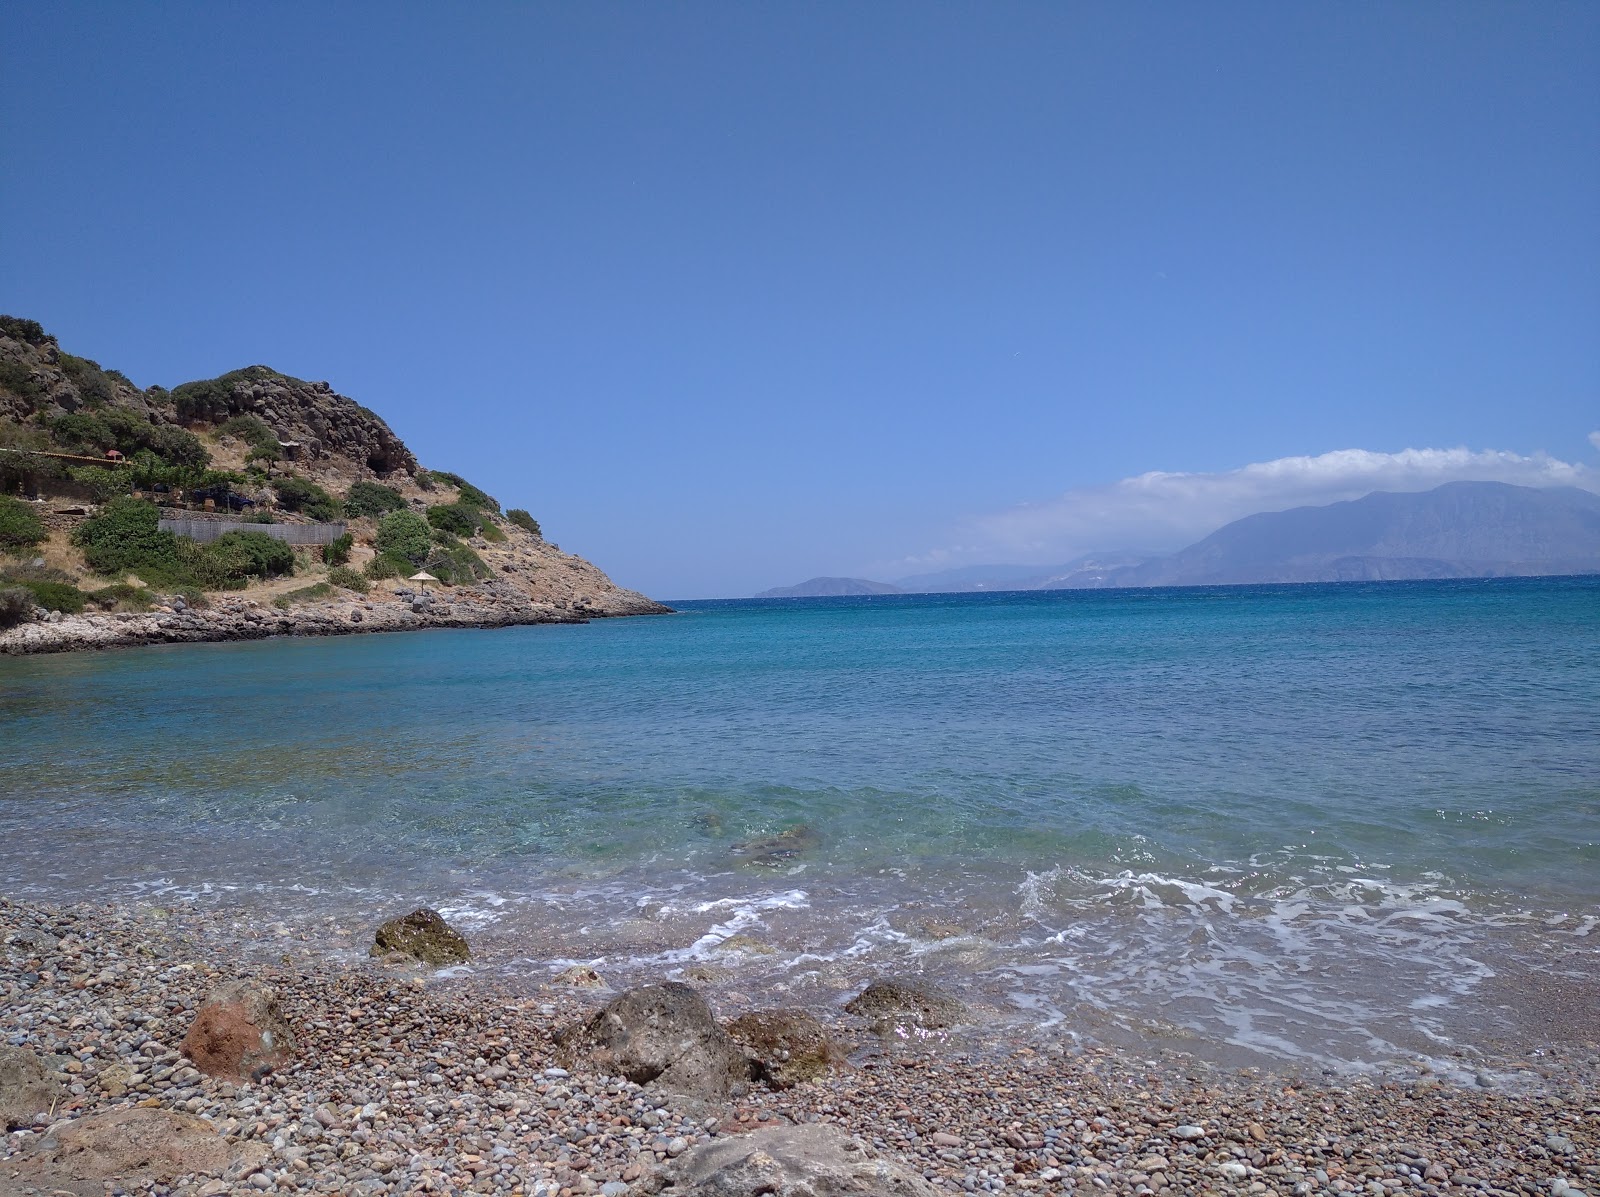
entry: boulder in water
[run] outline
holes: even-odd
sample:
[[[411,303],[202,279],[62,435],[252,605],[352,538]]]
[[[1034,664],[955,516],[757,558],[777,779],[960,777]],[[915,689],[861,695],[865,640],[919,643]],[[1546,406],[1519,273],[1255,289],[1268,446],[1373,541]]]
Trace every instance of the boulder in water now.
[[[727,1025],[729,1034],[746,1049],[752,1059],[753,1075],[775,1088],[786,1089],[824,1076],[834,1064],[843,1060],[844,1054],[831,1039],[822,1023],[808,1012],[796,1008],[747,1012]]]
[[[875,980],[844,1006],[846,1011],[868,1020],[880,1034],[897,1027],[937,1029],[950,1027],[962,1021],[968,1014],[965,1004],[931,985],[913,978],[898,977]]]
[[[630,1081],[700,1098],[725,1097],[750,1079],[751,1062],[728,1034],[718,1025],[708,1004],[694,988],[675,981],[625,991],[588,1019],[566,1029],[557,1036],[558,1058],[565,1068],[588,1066],[596,1071],[625,1077]]]
[[[437,967],[445,967],[466,962],[471,957],[467,941],[438,912],[428,908],[420,908],[407,915],[386,922],[377,930],[371,955],[378,956],[390,953],[398,953]]]

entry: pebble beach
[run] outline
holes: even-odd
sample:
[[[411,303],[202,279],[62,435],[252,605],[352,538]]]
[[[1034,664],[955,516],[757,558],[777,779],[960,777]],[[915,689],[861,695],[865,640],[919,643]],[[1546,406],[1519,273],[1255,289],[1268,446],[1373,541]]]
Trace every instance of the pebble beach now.
[[[0,1194],[154,1193],[206,1197],[230,1193],[619,1195],[647,1189],[657,1171],[703,1143],[777,1124],[831,1123],[948,1192],[1268,1193],[1521,1193],[1568,1197],[1600,1188],[1600,1085],[1582,1024],[1563,1055],[1547,1056],[1516,1085],[1470,1088],[1423,1078],[1402,1083],[1327,1083],[1288,1074],[1238,1072],[1063,1038],[994,1042],[978,1032],[877,1035],[839,1009],[816,1011],[844,1051],[839,1066],[818,1081],[779,1092],[756,1085],[724,1102],[679,1098],[617,1078],[558,1067],[553,1036],[615,996],[609,991],[536,984],[332,956],[291,932],[275,944],[217,908],[0,903],[0,1044],[36,1053],[50,1075],[52,1107],[15,1121],[0,1161]],[[178,1049],[208,992],[239,976],[274,988],[299,1045],[290,1063],[246,1083],[204,1075]],[[141,1109],[188,1115],[219,1144],[208,1169],[99,1178],[44,1148],[73,1120]]]

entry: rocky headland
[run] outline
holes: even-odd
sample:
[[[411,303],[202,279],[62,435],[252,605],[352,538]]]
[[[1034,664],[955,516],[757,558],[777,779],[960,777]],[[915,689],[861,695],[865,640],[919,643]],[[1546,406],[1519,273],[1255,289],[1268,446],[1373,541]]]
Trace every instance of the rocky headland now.
[[[118,372],[65,352],[36,322],[0,316],[0,653],[19,654],[173,643],[582,621],[596,618],[666,613],[669,608],[615,584],[597,566],[550,543],[527,510],[509,509],[456,473],[428,469],[377,414],[319,382],[300,380],[260,365],[173,388],[139,388]],[[291,546],[263,553],[266,538]],[[408,581],[419,570],[433,580]]]
[[[1600,1092],[1590,1071],[1551,1069],[1540,1084],[1511,1090],[1414,1081],[1337,1083],[1158,1062],[1060,1036],[1046,1043],[951,1037],[943,1026],[975,1015],[913,979],[880,979],[845,1006],[812,1012],[765,1010],[758,995],[726,996],[719,1010],[690,986],[671,982],[615,993],[601,979],[530,968],[522,985],[462,966],[435,972],[391,936],[372,958],[335,951],[316,929],[194,906],[55,907],[0,901],[0,1107],[7,1135],[0,1153],[0,1192],[10,1197],[119,1193],[206,1197],[248,1193],[635,1195],[665,1192],[733,1197],[960,1192],[1187,1194],[1590,1194],[1600,1182]],[[799,1054],[809,1065],[786,1075],[781,1065]],[[432,912],[415,911],[410,922],[433,927]]]

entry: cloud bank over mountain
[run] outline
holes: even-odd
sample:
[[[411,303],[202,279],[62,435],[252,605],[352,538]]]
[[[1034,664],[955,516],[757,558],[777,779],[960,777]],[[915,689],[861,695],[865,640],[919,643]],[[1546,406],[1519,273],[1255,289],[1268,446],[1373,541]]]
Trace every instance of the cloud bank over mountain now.
[[[1153,471],[1105,485],[1072,489],[1055,498],[974,517],[961,529],[960,543],[899,562],[903,571],[981,561],[1053,562],[1105,550],[1173,551],[1245,515],[1359,498],[1374,491],[1417,492],[1455,481],[1494,481],[1532,487],[1573,486],[1600,493],[1600,470],[1538,452],[1526,455],[1508,451],[1424,448],[1388,453],[1359,449],[1338,450],[1314,456],[1287,457],[1215,473]],[[1600,448],[1600,432],[1588,437]]]

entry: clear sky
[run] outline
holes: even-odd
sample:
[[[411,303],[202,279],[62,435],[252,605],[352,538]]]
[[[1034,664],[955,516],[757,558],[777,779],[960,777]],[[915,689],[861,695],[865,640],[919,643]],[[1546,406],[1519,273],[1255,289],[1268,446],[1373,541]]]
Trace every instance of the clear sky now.
[[[383,415],[431,466],[454,470],[541,519],[550,537],[658,598],[737,595],[823,573],[889,577],[978,561],[1059,561],[1094,547],[1176,547],[1194,529],[1114,506],[1147,471],[1200,476],[1167,498],[1196,527],[1233,515],[1193,497],[1217,480],[1336,474],[1353,459],[1414,487],[1461,475],[1595,482],[1600,424],[1600,4],[1583,3],[875,3],[282,4],[26,4],[8,10],[0,80],[7,139],[0,199],[0,309],[40,320],[69,349],[164,386],[257,362],[332,385]],[[1282,507],[1302,496],[1289,484],[1252,501]]]

